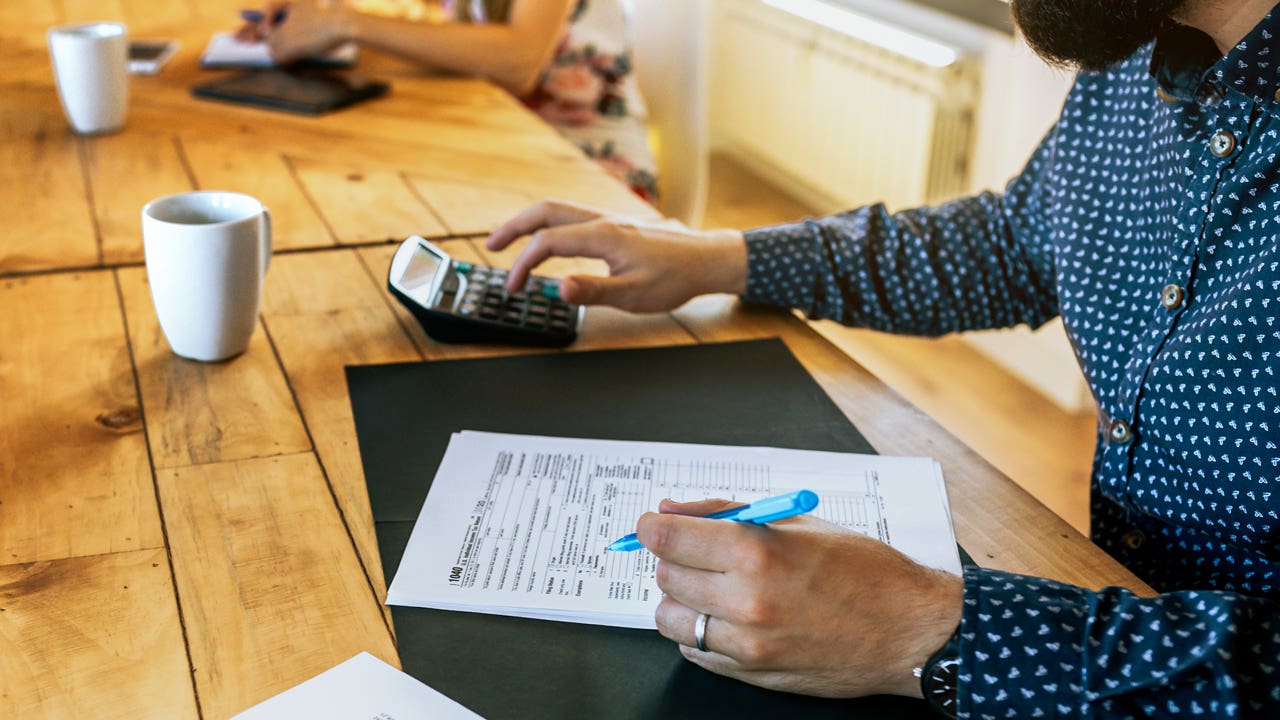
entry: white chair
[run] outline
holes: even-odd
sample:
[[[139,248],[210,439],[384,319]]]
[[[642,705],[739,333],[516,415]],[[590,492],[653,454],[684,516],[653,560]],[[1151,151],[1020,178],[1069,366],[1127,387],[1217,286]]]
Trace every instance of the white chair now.
[[[656,132],[654,151],[659,173],[660,211],[695,228],[700,224],[705,206],[708,177],[708,82],[710,57],[708,37],[711,0],[628,0],[634,36],[633,58],[639,87],[648,108],[650,125]]]

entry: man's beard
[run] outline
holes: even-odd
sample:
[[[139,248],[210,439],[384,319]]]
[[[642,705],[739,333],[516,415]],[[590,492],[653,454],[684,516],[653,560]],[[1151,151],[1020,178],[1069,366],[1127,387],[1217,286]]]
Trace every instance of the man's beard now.
[[[1152,40],[1170,20],[1170,16],[1188,0],[1013,0],[1012,7],[1015,20],[1033,50],[1050,64],[1093,70],[1100,70],[1128,57],[1143,45]]]

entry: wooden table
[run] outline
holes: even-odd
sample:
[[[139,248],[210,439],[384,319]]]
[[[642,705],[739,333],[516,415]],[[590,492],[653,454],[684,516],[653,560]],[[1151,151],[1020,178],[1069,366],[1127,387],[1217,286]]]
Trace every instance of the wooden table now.
[[[440,240],[457,256],[502,265],[512,253],[486,254],[474,238],[540,196],[559,196],[637,215],[655,214],[511,98],[485,82],[427,75],[366,53],[361,68],[394,82],[391,96],[322,118],[307,118],[193,100],[188,86],[205,77],[195,63],[208,32],[232,24],[238,2],[36,0],[0,4],[0,357],[0,718],[225,718],[363,650],[397,661],[343,370],[343,365],[500,354],[516,350],[439,345],[428,338],[383,288],[394,240],[415,232]],[[727,297],[707,297],[670,314],[635,316],[594,308],[574,351],[780,336],[881,453],[936,456],[945,466],[959,541],[981,564],[1097,586],[1120,584],[1147,591],[1137,580],[964,446],[789,314],[748,310]],[[152,197],[197,188],[238,190],[257,196],[273,209],[277,252],[268,276],[261,325],[247,353],[223,364],[201,364],[174,357],[157,326],[142,265],[139,208]],[[69,132],[56,98],[43,33],[48,26],[85,19],[123,19],[137,37],[179,37],[183,50],[159,76],[134,78],[127,129],[110,136],[81,138]],[[564,260],[548,267],[553,274],[581,266]]]

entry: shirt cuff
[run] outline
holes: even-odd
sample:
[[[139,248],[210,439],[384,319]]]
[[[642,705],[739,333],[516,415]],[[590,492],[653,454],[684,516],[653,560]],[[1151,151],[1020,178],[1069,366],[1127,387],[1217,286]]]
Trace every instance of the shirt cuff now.
[[[741,297],[745,302],[803,309],[807,312],[813,308],[815,296],[815,280],[818,276],[820,265],[820,233],[811,221],[759,228],[744,232],[748,256],[748,272],[746,290]]]
[[[960,669],[958,685],[958,712],[960,718],[1058,717],[1079,715],[1084,674],[1082,642],[1087,628],[1088,602],[1085,589],[1058,582],[969,566],[965,570],[964,608],[960,630]]]

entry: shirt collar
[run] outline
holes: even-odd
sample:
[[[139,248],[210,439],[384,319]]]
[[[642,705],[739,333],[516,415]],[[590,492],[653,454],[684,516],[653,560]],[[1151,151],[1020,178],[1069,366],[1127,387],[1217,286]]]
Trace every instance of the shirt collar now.
[[[1220,54],[1211,38],[1200,30],[1172,23],[1158,34],[1151,56],[1150,73],[1164,94],[1178,100],[1188,101],[1221,94],[1221,90],[1203,88],[1207,80],[1221,88],[1229,88],[1249,96],[1260,102],[1277,102],[1280,89],[1280,43],[1276,40],[1280,32],[1280,11],[1274,9],[1224,57]]]

